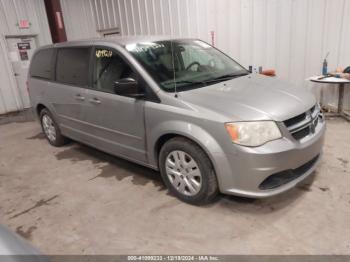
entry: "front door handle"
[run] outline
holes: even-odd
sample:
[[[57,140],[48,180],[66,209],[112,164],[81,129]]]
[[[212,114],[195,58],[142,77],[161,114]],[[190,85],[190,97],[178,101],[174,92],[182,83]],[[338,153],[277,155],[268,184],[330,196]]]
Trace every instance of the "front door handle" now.
[[[94,99],[90,99],[89,102],[96,104],[101,104],[101,101],[97,98],[92,98]]]
[[[78,93],[75,97],[76,100],[83,101],[85,100],[85,97],[84,97],[79,94]]]

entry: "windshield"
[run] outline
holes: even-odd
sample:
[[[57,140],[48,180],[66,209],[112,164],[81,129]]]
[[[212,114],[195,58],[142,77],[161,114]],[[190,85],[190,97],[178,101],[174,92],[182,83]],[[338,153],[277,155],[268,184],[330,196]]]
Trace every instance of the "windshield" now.
[[[197,40],[166,40],[168,41],[146,42],[126,45],[126,49],[136,58],[159,85],[162,89],[168,92],[174,92],[176,87],[177,91],[182,91],[201,87],[240,76],[247,75],[249,72],[229,57],[203,41]]]

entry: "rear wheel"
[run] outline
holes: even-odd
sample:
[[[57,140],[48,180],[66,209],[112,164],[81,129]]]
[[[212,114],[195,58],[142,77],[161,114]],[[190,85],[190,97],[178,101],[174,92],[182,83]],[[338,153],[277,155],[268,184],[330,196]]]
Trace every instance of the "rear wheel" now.
[[[54,120],[51,113],[46,109],[44,109],[40,111],[40,120],[42,128],[43,131],[46,137],[50,144],[57,147],[65,145],[68,141],[68,139],[63,136],[62,135],[60,131],[58,126]]]
[[[210,160],[204,151],[196,144],[185,138],[180,137],[176,137],[165,143],[160,152],[159,164],[162,177],[169,190],[176,196],[183,201],[192,204],[200,205],[208,203],[212,201],[218,193],[218,187],[215,172]]]

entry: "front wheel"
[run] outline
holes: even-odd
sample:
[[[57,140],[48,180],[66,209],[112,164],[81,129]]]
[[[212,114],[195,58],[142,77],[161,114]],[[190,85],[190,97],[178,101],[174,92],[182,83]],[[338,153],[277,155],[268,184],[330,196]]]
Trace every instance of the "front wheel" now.
[[[196,144],[185,138],[180,137],[176,137],[165,143],[160,152],[159,164],[162,177],[169,190],[180,199],[187,203],[199,205],[208,203],[212,201],[218,193],[218,187],[215,172],[210,160],[204,151]]]
[[[42,128],[43,131],[46,137],[50,144],[57,147],[65,145],[68,141],[68,139],[64,137],[61,133],[59,128],[52,115],[47,109],[43,109],[40,113],[40,120]]]

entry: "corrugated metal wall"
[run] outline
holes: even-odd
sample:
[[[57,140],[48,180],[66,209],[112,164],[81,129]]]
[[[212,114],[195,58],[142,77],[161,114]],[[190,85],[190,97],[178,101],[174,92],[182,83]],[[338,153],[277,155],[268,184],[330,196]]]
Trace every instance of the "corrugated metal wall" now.
[[[51,37],[47,21],[45,8],[43,0],[0,0],[0,79],[0,114],[20,110],[24,108],[16,81],[13,73],[11,64],[8,56],[8,52],[6,44],[6,37],[13,36],[19,36],[36,35],[37,45],[41,45],[51,43]],[[31,24],[29,29],[19,29],[18,25],[19,20],[28,19]]]
[[[61,0],[69,40],[99,36],[98,30],[102,30],[119,27],[122,35],[139,35],[160,34],[197,37],[210,42],[210,31],[215,31],[216,46],[228,53],[246,66],[252,65],[276,68],[278,76],[300,85],[304,85],[317,91],[322,87],[305,82],[305,77],[320,73],[322,60],[326,53],[330,50],[329,67],[333,69],[339,66],[344,67],[350,64],[350,0],[73,0]],[[18,110],[23,108],[16,82],[13,75],[7,52],[5,36],[26,35],[37,35],[38,45],[46,44],[51,42],[43,0],[0,0],[0,82],[0,113]],[[337,92],[336,88],[327,88],[324,93],[324,100],[331,104],[336,105]],[[18,29],[17,23],[21,19],[28,19],[31,23],[30,29]],[[350,109],[350,92],[346,89],[345,107]]]
[[[97,21],[95,13],[96,8],[93,1],[87,0],[61,0],[61,5],[63,17],[65,25],[66,32],[68,40],[72,40],[97,37],[100,35],[97,32],[98,28],[97,25]]]
[[[198,37],[209,42],[211,41],[210,31],[214,31],[216,45],[246,66],[253,65],[276,69],[278,76],[300,85],[306,86],[314,91],[318,96],[321,87],[307,82],[306,78],[321,72],[322,60],[329,50],[329,66],[331,70],[339,66],[344,67],[350,65],[350,0],[86,0],[61,0],[67,29],[68,39],[74,39],[98,36],[97,30],[119,27],[122,35],[139,35],[162,34],[180,36]],[[336,106],[337,89],[324,87],[324,98],[326,103]],[[350,109],[350,90],[346,90],[345,107]]]

